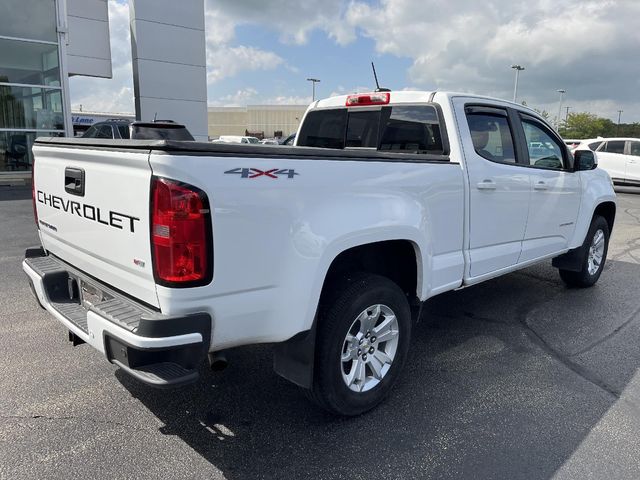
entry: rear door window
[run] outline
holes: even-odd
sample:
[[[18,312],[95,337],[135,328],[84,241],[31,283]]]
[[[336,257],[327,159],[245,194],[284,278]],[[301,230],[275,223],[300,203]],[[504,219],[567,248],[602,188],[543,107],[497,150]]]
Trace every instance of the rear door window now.
[[[112,139],[114,138],[112,129],[110,125],[106,125],[95,125],[91,127],[87,130],[83,136],[83,138],[95,138]]]
[[[99,127],[96,137],[97,138],[113,139],[114,135],[112,127],[109,125],[103,125]]]
[[[624,140],[621,140],[617,141],[609,141],[607,142],[602,150],[609,153],[614,153],[623,154],[624,152],[625,142]]]
[[[636,141],[630,141],[630,155],[636,156],[640,156],[640,142]]]
[[[129,126],[127,125],[118,125],[118,127],[117,127],[120,134],[120,138],[125,139],[129,139]]]
[[[513,137],[508,119],[506,110],[494,108],[488,109],[476,110],[472,108],[467,110],[467,119],[475,151],[481,156],[486,159],[492,161],[515,164],[516,162]]]

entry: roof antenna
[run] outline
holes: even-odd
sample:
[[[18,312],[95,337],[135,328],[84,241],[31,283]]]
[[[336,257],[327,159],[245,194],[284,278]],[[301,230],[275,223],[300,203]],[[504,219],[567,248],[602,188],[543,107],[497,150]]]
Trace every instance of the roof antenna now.
[[[387,88],[381,88],[379,85],[377,76],[374,63],[372,61],[371,64],[375,81],[376,85],[376,92],[390,92],[391,90]]]
[[[155,124],[157,117],[157,112],[155,112],[153,121]]]

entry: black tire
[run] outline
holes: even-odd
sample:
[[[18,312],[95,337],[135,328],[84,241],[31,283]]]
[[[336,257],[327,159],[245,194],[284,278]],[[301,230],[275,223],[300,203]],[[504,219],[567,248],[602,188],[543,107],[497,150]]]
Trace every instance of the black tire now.
[[[561,278],[567,286],[579,288],[585,288],[593,286],[598,280],[604,268],[607,254],[610,234],[608,223],[602,216],[594,216],[583,245],[585,254],[582,263],[582,269],[579,271],[571,271],[559,269],[559,273]],[[589,268],[589,253],[595,236],[597,231],[602,231],[604,235],[604,250],[602,260],[594,273],[590,273]]]
[[[409,304],[404,293],[394,282],[383,276],[363,273],[357,273],[334,283],[324,295],[319,310],[313,386],[307,395],[319,406],[335,414],[347,416],[359,415],[375,407],[387,396],[400,373],[406,359],[410,342],[412,322]],[[343,378],[344,367],[341,357],[344,351],[346,337],[358,316],[373,305],[384,305],[394,313],[397,320],[397,341],[393,360],[379,382],[367,391],[357,392],[351,390]],[[369,380],[373,377],[373,370],[370,365],[363,371],[371,373]],[[385,342],[379,342],[378,349],[386,348]],[[387,318],[385,313],[380,315],[381,322]],[[366,342],[375,339],[372,334]],[[353,360],[352,369],[358,360]]]

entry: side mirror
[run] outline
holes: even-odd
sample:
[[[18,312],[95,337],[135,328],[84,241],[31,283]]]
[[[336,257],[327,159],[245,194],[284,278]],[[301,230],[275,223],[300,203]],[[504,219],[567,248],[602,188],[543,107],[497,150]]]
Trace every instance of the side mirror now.
[[[597,166],[597,158],[595,152],[588,150],[575,150],[574,153],[574,171],[585,171],[595,169]]]

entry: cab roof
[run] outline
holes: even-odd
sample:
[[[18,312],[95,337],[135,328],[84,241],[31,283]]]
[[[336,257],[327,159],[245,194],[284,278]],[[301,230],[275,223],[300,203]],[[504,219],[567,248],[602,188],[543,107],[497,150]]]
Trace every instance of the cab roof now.
[[[441,103],[455,97],[460,97],[475,98],[479,100],[487,100],[493,102],[498,102],[504,104],[510,104],[519,108],[529,110],[537,115],[535,111],[528,107],[508,100],[487,96],[479,95],[471,93],[440,91],[413,91],[399,90],[388,92],[390,96],[389,104],[416,103],[426,103],[431,99]],[[317,108],[344,107],[349,97],[357,95],[367,95],[376,94],[373,92],[361,92],[357,93],[335,96],[319,100],[311,104],[309,108]]]

